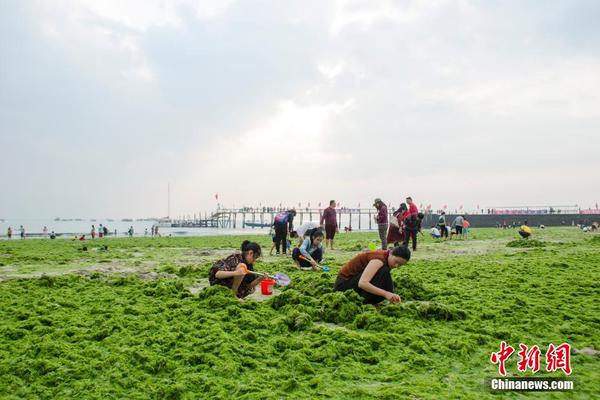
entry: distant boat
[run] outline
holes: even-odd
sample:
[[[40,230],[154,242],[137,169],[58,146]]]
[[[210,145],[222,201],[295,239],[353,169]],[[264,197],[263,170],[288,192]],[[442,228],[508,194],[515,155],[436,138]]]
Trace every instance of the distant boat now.
[[[264,223],[260,223],[250,222],[244,221],[244,226],[250,227],[253,228],[264,228],[272,226],[270,225],[272,224]]]
[[[108,222],[114,222],[114,220],[112,219],[107,219]]]
[[[90,219],[90,222],[96,222],[96,219]]]
[[[55,221],[59,221],[62,219],[59,217],[57,217],[53,220]]]
[[[76,221],[84,221],[82,219],[78,218],[76,219],[74,220]]]
[[[132,219],[125,218],[120,221],[124,222],[131,222],[134,220]]]

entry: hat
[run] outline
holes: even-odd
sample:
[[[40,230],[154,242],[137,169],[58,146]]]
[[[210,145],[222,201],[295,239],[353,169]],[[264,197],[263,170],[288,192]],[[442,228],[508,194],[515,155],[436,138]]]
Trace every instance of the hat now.
[[[373,203],[374,206],[378,204],[379,203],[383,203],[381,199],[380,198],[376,198],[374,201],[374,205]]]

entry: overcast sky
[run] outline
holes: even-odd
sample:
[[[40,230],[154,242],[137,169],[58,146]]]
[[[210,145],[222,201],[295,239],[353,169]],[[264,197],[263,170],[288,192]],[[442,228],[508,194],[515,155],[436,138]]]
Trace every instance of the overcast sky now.
[[[311,205],[337,198],[345,207],[370,206],[375,196],[396,205],[408,195],[432,207],[536,205],[594,205],[600,198],[600,7],[599,1],[465,1],[194,1],[123,0],[45,1],[0,0],[0,171],[1,177],[0,218],[162,216],[167,213],[167,183],[171,182],[171,216],[215,209],[215,192],[224,206],[270,204]]]

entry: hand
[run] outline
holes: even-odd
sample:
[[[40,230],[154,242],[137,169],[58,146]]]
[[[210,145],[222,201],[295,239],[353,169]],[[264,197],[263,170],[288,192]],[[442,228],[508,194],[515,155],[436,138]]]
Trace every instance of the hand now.
[[[393,304],[400,303],[401,301],[401,300],[400,296],[394,293],[390,292],[388,292],[385,297],[389,302]]]

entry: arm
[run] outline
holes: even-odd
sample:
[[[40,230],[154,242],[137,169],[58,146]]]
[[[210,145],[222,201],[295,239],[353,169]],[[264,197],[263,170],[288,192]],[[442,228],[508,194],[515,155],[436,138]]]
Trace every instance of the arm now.
[[[311,258],[309,251],[308,253],[308,247],[310,244],[310,239],[305,239],[302,243],[299,249],[299,250],[302,255],[310,260],[312,260],[312,256]]]
[[[320,226],[323,227],[323,223],[324,224],[326,209],[321,215],[320,222]]]
[[[370,282],[379,269],[383,266],[383,262],[379,260],[371,260],[367,265],[359,281],[358,286],[362,289],[372,294],[383,297],[393,303],[397,303],[401,301],[400,297],[396,294],[387,291],[377,287],[370,283]]]
[[[215,277],[218,279],[223,279],[232,278],[237,276],[241,276],[245,275],[245,274],[242,267],[246,268],[245,264],[240,263],[236,268],[234,271],[226,271],[220,270],[215,273]]]

